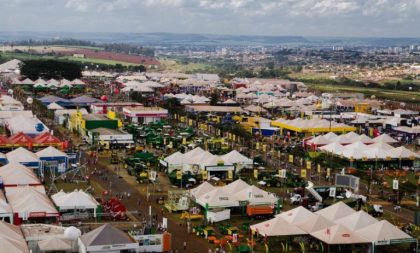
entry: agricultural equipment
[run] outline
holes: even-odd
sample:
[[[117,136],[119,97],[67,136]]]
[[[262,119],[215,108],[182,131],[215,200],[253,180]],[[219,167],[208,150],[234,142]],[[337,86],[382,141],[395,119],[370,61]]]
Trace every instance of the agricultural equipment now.
[[[114,220],[125,220],[127,219],[126,214],[127,210],[125,206],[121,203],[122,202],[115,197],[111,197],[108,201],[102,201],[103,211],[105,213],[109,213],[109,216]]]

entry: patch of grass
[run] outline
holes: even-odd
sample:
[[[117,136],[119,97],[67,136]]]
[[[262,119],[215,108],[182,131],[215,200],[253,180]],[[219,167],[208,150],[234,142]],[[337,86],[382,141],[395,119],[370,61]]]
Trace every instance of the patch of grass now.
[[[65,59],[65,60],[81,62],[87,64],[93,63],[94,64],[100,64],[113,65],[120,64],[124,66],[136,66],[141,64],[137,64],[119,61],[110,60],[91,58],[82,58],[70,56],[66,56],[68,57],[61,57],[58,59]]]

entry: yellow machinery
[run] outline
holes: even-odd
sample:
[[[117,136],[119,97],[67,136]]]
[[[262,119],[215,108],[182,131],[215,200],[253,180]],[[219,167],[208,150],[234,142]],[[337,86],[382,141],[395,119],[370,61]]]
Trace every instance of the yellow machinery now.
[[[186,211],[182,212],[182,213],[180,217],[181,219],[194,220],[199,220],[204,218],[204,215],[200,214],[192,214]]]

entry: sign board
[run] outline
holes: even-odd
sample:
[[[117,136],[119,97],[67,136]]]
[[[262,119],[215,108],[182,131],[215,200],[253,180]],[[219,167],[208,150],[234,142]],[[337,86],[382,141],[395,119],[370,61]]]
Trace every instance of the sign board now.
[[[176,173],[176,178],[179,180],[183,179],[182,178],[182,171],[180,170],[179,169]]]
[[[320,173],[321,173],[321,167],[319,163],[317,166],[317,172]]]
[[[394,179],[393,182],[393,190],[398,190],[399,188],[399,183],[398,179]]]
[[[230,170],[228,172],[228,179],[233,179],[233,172],[234,171]]]
[[[254,169],[253,174],[254,178],[257,179],[258,179],[258,170],[256,169]]]
[[[309,171],[311,169],[312,165],[310,161],[307,161],[306,163],[306,167]]]
[[[232,243],[237,243],[238,241],[238,234],[234,233],[233,235],[232,233]]]
[[[306,169],[301,169],[301,176],[302,178],[306,178],[307,177],[307,173]]]
[[[404,238],[402,239],[392,239],[390,240],[390,244],[394,244],[409,243],[413,243],[417,242],[416,238]]]
[[[330,177],[330,175],[331,169],[329,168],[327,168],[326,176],[329,177]]]
[[[279,176],[282,178],[286,178],[287,177],[286,170],[287,169],[283,169],[279,170]]]
[[[168,219],[165,217],[163,217],[162,222],[162,228],[163,228],[167,229],[168,227]]]
[[[203,171],[202,174],[203,180],[207,180],[208,179],[207,175],[208,177],[208,172],[207,171]]]
[[[360,178],[357,177],[352,175],[340,174],[336,174],[335,177],[335,184],[336,186],[347,187],[351,188],[355,191],[358,191]]]
[[[156,171],[150,171],[149,176],[149,180],[154,181],[156,181],[157,173]]]
[[[336,196],[336,187],[330,187],[329,196],[330,197],[331,197],[335,198]]]
[[[294,155],[289,155],[289,159],[288,159],[290,163],[293,163],[293,159],[294,161],[293,156]]]

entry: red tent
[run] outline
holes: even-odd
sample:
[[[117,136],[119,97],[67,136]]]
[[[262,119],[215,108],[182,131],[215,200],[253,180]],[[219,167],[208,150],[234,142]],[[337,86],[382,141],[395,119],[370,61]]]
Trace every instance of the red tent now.
[[[48,132],[45,132],[37,136],[33,139],[35,145],[38,146],[44,146],[57,145],[55,146],[61,145],[62,141],[58,138],[52,135]]]
[[[11,145],[11,144],[8,138],[6,138],[8,137],[4,135],[0,135],[0,147],[10,147]]]
[[[33,142],[33,139],[27,135],[22,132],[18,132],[17,134],[13,135],[10,137],[9,138],[10,143],[14,145],[15,146],[21,146],[28,147],[32,146]]]

